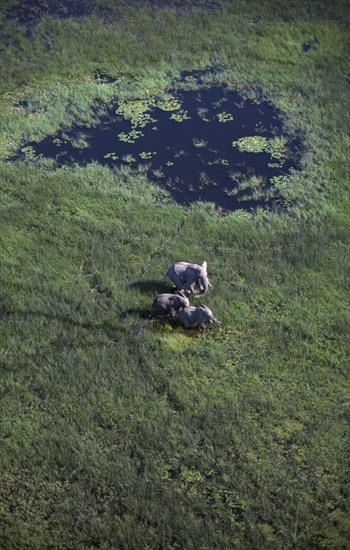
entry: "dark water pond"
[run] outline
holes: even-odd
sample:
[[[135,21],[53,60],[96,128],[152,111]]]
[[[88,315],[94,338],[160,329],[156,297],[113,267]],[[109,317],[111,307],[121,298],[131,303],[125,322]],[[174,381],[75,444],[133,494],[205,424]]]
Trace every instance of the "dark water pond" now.
[[[111,6],[107,1],[105,4],[86,0],[19,0],[15,5],[10,7],[5,13],[6,20],[14,19],[23,26],[28,27],[33,27],[39,22],[42,17],[47,16],[53,17],[61,19],[74,18],[78,19],[93,15],[100,17],[106,22],[112,21],[119,7],[148,8],[161,9],[168,8],[175,9],[178,13],[185,12],[191,9],[198,9],[211,11],[220,7],[220,2],[211,0],[120,0]]]
[[[300,155],[300,141],[284,135],[282,122],[274,108],[267,102],[257,103],[221,86],[215,86],[198,90],[179,90],[141,100],[123,101],[114,105],[95,127],[77,126],[69,131],[62,131],[37,143],[30,143],[22,148],[22,157],[28,150],[32,154],[54,159],[58,165],[74,163],[85,165],[94,161],[111,167],[124,165],[133,168],[143,166],[149,178],[168,191],[176,202],[187,205],[199,200],[212,202],[222,210],[253,209],[258,206],[271,207],[279,203],[280,196],[276,182],[293,168],[297,168]]]

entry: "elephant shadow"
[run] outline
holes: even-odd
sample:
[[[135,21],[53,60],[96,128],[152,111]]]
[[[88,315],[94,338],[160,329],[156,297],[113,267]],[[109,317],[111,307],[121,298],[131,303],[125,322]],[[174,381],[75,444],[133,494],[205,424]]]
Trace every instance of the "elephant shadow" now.
[[[148,318],[150,313],[150,309],[130,308],[131,309],[127,309],[124,313],[127,315],[134,315],[139,316],[142,318],[146,319]]]
[[[171,293],[174,288],[166,284],[162,281],[150,280],[142,280],[129,284],[130,288],[135,289],[143,293],[148,294],[153,294],[153,295],[165,293]]]

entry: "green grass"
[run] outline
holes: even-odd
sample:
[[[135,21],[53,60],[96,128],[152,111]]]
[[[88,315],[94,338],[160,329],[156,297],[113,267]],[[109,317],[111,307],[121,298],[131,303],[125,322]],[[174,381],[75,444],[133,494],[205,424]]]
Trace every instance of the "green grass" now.
[[[218,11],[193,10],[177,18],[174,10],[134,9],[108,1],[113,14],[109,27],[93,16],[77,21],[43,18],[29,39],[19,25],[2,21],[1,34],[5,47],[0,58],[2,95],[0,152],[1,158],[1,291],[0,295],[1,427],[0,542],[5,549],[80,548],[309,548],[346,549],[349,544],[349,478],[348,269],[349,255],[347,33],[345,1],[331,6],[317,2],[251,2],[228,3]],[[91,123],[96,117],[92,107],[97,105],[101,113],[120,89],[92,80],[96,69],[125,79],[124,97],[142,99],[145,88],[164,88],[184,70],[197,70],[214,65],[222,67],[221,79],[251,98],[265,97],[280,109],[290,133],[301,131],[306,146],[302,169],[280,182],[287,208],[283,213],[238,211],[222,218],[209,202],[184,208],[172,202],[166,192],[129,167],[113,170],[97,165],[56,168],[46,159],[13,164],[3,160],[28,140],[39,140],[77,122]],[[208,261],[208,274],[213,286],[203,300],[223,324],[203,332],[164,325],[146,319],[155,294],[169,287],[163,276],[171,263],[179,259],[196,262]],[[316,40],[316,47],[304,55],[301,44]],[[29,100],[29,108],[15,107],[23,99]]]

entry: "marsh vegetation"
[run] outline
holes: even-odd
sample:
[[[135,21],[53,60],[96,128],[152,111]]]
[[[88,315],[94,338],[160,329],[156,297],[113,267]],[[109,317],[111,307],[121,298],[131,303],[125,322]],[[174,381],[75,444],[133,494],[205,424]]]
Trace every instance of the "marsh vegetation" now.
[[[189,2],[136,4],[100,0],[78,16],[38,13],[31,25],[13,15],[22,2],[6,0],[1,7],[1,128],[1,294],[0,298],[1,374],[1,546],[7,549],[84,548],[347,548],[349,537],[349,450],[348,291],[349,223],[348,170],[348,4],[340,0],[332,4],[315,1],[197,2],[195,10]],[[212,287],[206,296],[206,304],[223,323],[203,333],[147,319],[155,296],[171,287],[163,278],[167,268],[176,260],[207,264]],[[198,195],[199,187],[208,188],[209,171],[193,167],[192,187],[185,181],[186,204],[177,203],[174,186],[163,185],[181,161],[190,171],[202,154],[206,160],[215,133],[226,140],[209,160],[228,175],[226,188],[234,211],[222,213],[217,196]],[[262,130],[251,129],[235,133],[245,105],[277,114],[278,131]],[[162,162],[157,148],[149,145],[162,133],[161,116],[178,140],[170,154],[166,147],[172,138],[165,133]],[[90,133],[113,130],[110,148],[103,144],[94,158]],[[293,169],[287,137],[302,139],[302,153]],[[278,194],[279,209],[261,206],[261,189]],[[147,109],[145,90],[162,90],[163,102]],[[191,131],[182,145],[182,129],[196,121],[198,130],[212,124],[214,134]],[[193,100],[217,88],[213,102],[229,99],[221,105]],[[52,154],[40,157],[37,149],[45,143]],[[234,156],[244,158],[244,166],[230,165]],[[8,161],[22,149],[23,159]]]

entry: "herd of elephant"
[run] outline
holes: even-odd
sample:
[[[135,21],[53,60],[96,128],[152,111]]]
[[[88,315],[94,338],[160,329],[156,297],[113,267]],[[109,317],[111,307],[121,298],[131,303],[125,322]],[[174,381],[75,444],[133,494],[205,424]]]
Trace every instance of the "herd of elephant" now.
[[[207,263],[205,260],[202,265],[193,264],[185,262],[176,262],[170,266],[166,274],[171,279],[175,285],[172,293],[165,293],[157,295],[154,301],[151,309],[150,318],[158,316],[164,319],[174,320],[179,319],[185,329],[191,326],[196,325],[204,329],[207,321],[210,323],[219,323],[209,308],[204,305],[198,307],[190,306],[189,298],[183,292],[187,292],[194,296],[204,295],[211,286],[207,274]],[[194,289],[197,286],[199,290]]]

